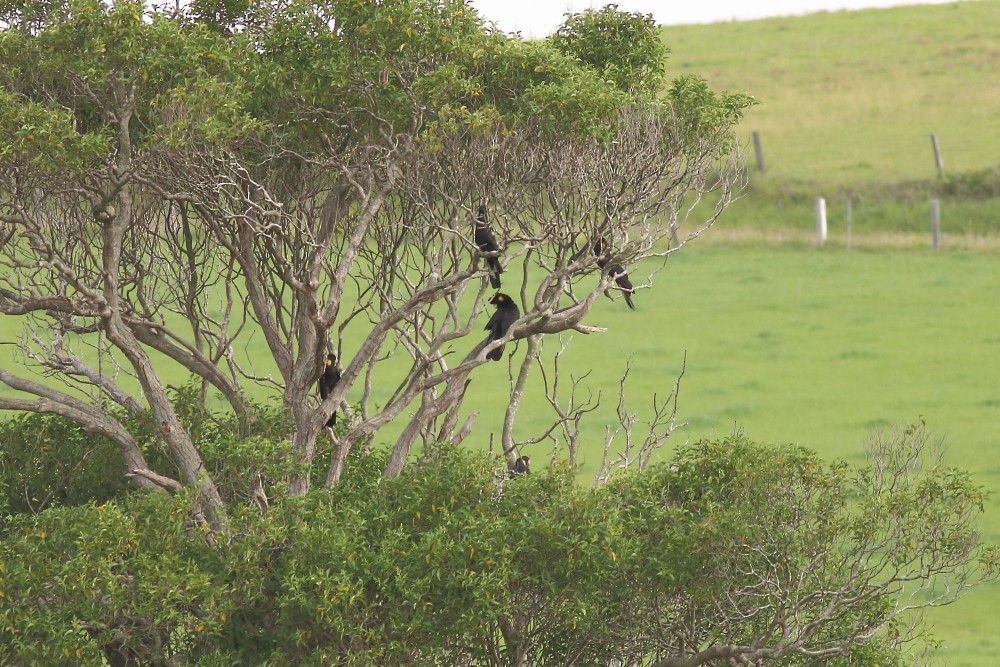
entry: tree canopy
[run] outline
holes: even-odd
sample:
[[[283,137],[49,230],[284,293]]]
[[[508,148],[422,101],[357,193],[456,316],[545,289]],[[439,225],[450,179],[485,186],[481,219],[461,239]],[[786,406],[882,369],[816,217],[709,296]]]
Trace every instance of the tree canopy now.
[[[550,41],[529,42],[488,30],[475,12],[462,1],[194,3],[185,11],[150,10],[139,2],[7,3],[1,12],[2,162],[0,313],[23,319],[22,357],[28,370],[61,378],[66,390],[5,369],[0,381],[25,398],[0,398],[0,408],[58,413],[114,440],[138,485],[195,485],[208,522],[222,529],[225,511],[154,361],[164,355],[221,396],[250,429],[247,386],[258,383],[280,394],[292,425],[293,455],[304,473],[288,482],[293,495],[311,487],[317,438],[332,413],[350,404],[352,414],[334,440],[338,454],[319,478],[335,485],[351,448],[370,443],[387,424],[405,422],[384,473],[399,474],[415,442],[458,442],[474,427],[456,420],[468,384],[493,347],[479,336],[488,306],[485,265],[472,241],[473,211],[486,203],[521,315],[504,339],[530,341],[521,377],[536,363],[542,336],[567,330],[594,331],[584,317],[614,281],[591,250],[597,238],[609,243],[619,268],[671,252],[714,220],[732,197],[739,178],[731,132],[750,98],[713,93],[700,79],[680,79],[661,97],[654,94],[664,56],[650,18],[607,10],[570,19],[571,30]],[[151,414],[177,471],[151,471],[121,415]],[[331,348],[344,365],[338,384],[317,407],[314,387]],[[708,192],[717,192],[715,212],[685,232],[683,210]],[[596,52],[609,25],[645,35],[614,46],[619,60]],[[252,335],[262,336],[271,360],[255,364],[234,352]],[[518,408],[512,398],[502,445],[512,461],[516,455],[510,427]],[[402,371],[381,363],[396,352],[411,359]],[[625,71],[649,84],[624,86]]]

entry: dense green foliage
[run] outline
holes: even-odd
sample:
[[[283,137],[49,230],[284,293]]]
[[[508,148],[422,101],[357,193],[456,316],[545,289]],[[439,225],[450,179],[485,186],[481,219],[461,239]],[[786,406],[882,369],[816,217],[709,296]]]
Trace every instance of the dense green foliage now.
[[[78,425],[56,416],[29,413],[5,420],[0,425],[0,493],[5,511],[17,513],[40,511],[51,505],[74,506],[92,501],[105,502],[122,493],[128,486],[119,452],[110,441],[85,433]]]
[[[0,422],[0,499],[6,512],[17,514],[40,512],[50,506],[74,506],[112,501],[129,489],[129,484],[119,451],[110,440],[91,433],[72,421],[49,414],[26,413]],[[295,471],[288,461],[287,422],[280,407],[270,404],[255,405],[253,435],[241,435],[239,422],[230,412],[210,413],[200,399],[198,387],[193,382],[173,389],[172,394],[182,420],[204,455],[206,468],[213,476],[226,500],[238,503],[247,500],[249,487],[258,474],[276,480]],[[156,423],[148,413],[122,417],[138,437],[145,456],[154,469],[169,475],[176,475],[169,453],[157,437]],[[320,454],[321,460],[329,460],[330,451]]]
[[[866,466],[827,463],[803,448],[762,446],[740,436],[685,445],[666,463],[618,476],[594,491],[578,486],[564,466],[512,480],[483,455],[439,449],[395,479],[382,478],[378,454],[359,458],[336,489],[279,499],[263,517],[255,508],[232,512],[233,534],[223,545],[189,521],[186,495],[136,494],[6,518],[0,530],[0,655],[6,665],[95,663],[103,655],[112,664],[234,664],[361,665],[516,664],[519,650],[535,665],[561,665],[576,655],[591,665],[633,659],[646,663],[692,641],[696,647],[721,632],[735,645],[752,645],[776,618],[792,609],[819,622],[812,631],[795,623],[756,648],[774,651],[813,632],[813,641],[835,648],[826,665],[900,665],[894,588],[883,580],[910,572],[954,578],[962,571],[944,567],[977,552],[976,519],[984,493],[961,471],[935,467],[922,447],[923,430],[916,426],[879,450]],[[861,596],[864,604],[842,607],[834,619],[822,616],[826,605],[841,605],[840,586]],[[760,599],[755,607],[727,609],[725,598]],[[844,637],[856,637],[842,656]]]
[[[640,91],[646,94],[659,94],[663,89],[667,50],[651,15],[619,12],[616,5],[608,5],[600,9],[587,9],[578,14],[568,16],[565,22],[549,40],[561,52],[575,57],[593,67],[604,77],[614,82],[618,88],[628,91]]]

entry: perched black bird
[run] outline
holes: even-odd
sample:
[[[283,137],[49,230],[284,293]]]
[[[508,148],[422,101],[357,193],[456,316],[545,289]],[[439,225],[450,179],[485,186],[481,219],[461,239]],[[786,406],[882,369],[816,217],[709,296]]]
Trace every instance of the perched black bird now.
[[[481,252],[499,252],[500,249],[496,240],[488,225],[486,205],[480,204],[476,217],[474,241]],[[496,290],[501,287],[500,275],[503,271],[498,256],[493,256],[485,259],[489,274],[491,286]]]
[[[331,352],[327,357],[325,370],[319,380],[318,387],[321,399],[325,399],[334,389],[341,377],[340,372],[337,367],[337,355]],[[331,415],[325,427],[334,427],[336,420],[336,409]]]
[[[527,456],[521,456],[516,459],[510,467],[510,477],[512,478],[517,476],[530,474],[530,466],[529,468],[530,458]]]
[[[490,332],[489,341],[494,341],[503,338],[512,324],[520,317],[520,311],[509,295],[498,292],[488,302],[496,306],[496,310],[484,328]],[[496,361],[501,361],[504,344],[488,352],[487,358]]]
[[[634,292],[634,287],[629,278],[627,273],[621,265],[616,263],[609,266],[611,255],[606,248],[606,243],[602,237],[596,241],[593,248],[595,256],[597,256],[597,265],[604,270],[607,266],[607,271],[610,277],[614,279],[616,283],[623,293],[626,303],[631,309],[635,309],[631,296]]]

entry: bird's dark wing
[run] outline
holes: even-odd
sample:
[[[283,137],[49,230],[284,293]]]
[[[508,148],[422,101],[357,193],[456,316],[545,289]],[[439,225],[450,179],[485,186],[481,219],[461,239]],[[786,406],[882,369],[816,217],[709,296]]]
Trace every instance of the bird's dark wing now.
[[[495,237],[488,227],[485,224],[477,223],[474,238],[476,244],[482,252],[494,252],[499,251],[499,247]]]
[[[321,398],[325,399],[333,390],[340,378],[340,373],[334,367],[328,367],[320,379],[319,388]]]
[[[619,272],[610,274],[614,277],[616,284],[624,290],[633,291],[633,286],[626,272],[619,267],[618,266]]]
[[[613,264],[608,270],[609,277],[613,279],[623,294],[626,302],[629,307],[634,310],[635,307],[631,297],[634,292],[634,287],[629,278],[627,273],[620,264]],[[610,295],[606,290],[605,294],[610,297]]]
[[[520,312],[518,308],[514,303],[510,302],[502,309],[502,313],[500,337],[505,335],[510,327],[516,320],[520,318]]]
[[[634,293],[634,287],[629,278],[627,273],[622,270],[615,277],[616,284],[621,288],[626,302],[629,307],[634,310],[635,307],[630,296]]]
[[[491,317],[485,328],[491,332],[488,340],[493,341],[503,338],[512,324],[520,317],[520,312],[517,306],[509,299],[497,304],[497,308]],[[501,346],[487,353],[487,359],[498,361],[502,358],[503,350],[505,346]]]
[[[490,342],[501,339],[505,332],[505,328],[503,324],[503,308],[498,307],[489,320],[485,328],[491,332],[487,340]],[[487,353],[486,358],[495,361],[500,361],[502,356],[505,345],[501,345]]]
[[[319,391],[321,398],[325,400],[334,389],[341,377],[340,371],[334,366],[330,365],[326,369],[320,379],[318,385]],[[333,427],[336,422],[336,409],[331,415],[326,424],[327,427]]]
[[[491,316],[483,330],[491,331],[493,340],[500,337],[504,334],[497,335],[497,330],[501,321],[501,310],[497,309]]]
[[[333,390],[341,378],[341,372],[333,365],[327,367],[320,379],[318,385],[320,396],[324,400]]]
[[[477,246],[481,252],[499,252],[500,248],[494,236],[486,224],[484,216],[482,219],[477,218],[474,239]],[[499,289],[501,285],[500,275],[503,271],[499,259],[495,257],[486,258],[486,263],[489,273],[491,285],[494,289]]]
[[[603,238],[598,238],[593,246],[593,251],[596,256],[601,257],[605,257],[606,255],[605,248],[606,244]]]
[[[493,361],[501,361],[505,345],[501,345],[487,353],[486,358]]]

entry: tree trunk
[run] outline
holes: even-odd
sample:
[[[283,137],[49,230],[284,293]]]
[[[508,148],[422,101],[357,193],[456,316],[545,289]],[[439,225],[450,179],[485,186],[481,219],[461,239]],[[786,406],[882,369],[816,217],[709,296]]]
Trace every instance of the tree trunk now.
[[[228,519],[224,504],[189,435],[181,424],[146,352],[132,331],[123,320],[119,295],[119,273],[122,269],[122,246],[127,225],[135,223],[131,197],[127,188],[121,185],[121,175],[126,174],[130,165],[131,145],[129,126],[131,110],[123,113],[119,121],[117,162],[109,180],[116,190],[97,206],[105,215],[96,218],[103,227],[102,259],[104,310],[102,316],[103,326],[109,341],[123,353],[135,372],[141,388],[184,483],[197,489],[197,504],[213,531],[228,532]],[[120,206],[116,213],[109,204],[116,199]]]
[[[528,667],[528,641],[524,634],[527,628],[527,621],[521,614],[516,614],[513,618],[501,621],[500,628],[504,639],[508,661],[508,667]]]
[[[310,405],[307,396],[291,395],[286,391],[286,407],[292,416],[294,425],[294,432],[292,436],[292,446],[296,463],[303,468],[301,472],[290,480],[288,486],[288,493],[293,496],[303,495],[309,491],[311,484],[310,468],[315,454],[316,440],[320,427],[317,410]]]
[[[350,447],[349,443],[334,437],[335,447],[334,459],[328,472],[326,483],[326,488],[331,488],[337,484],[341,477]]]

